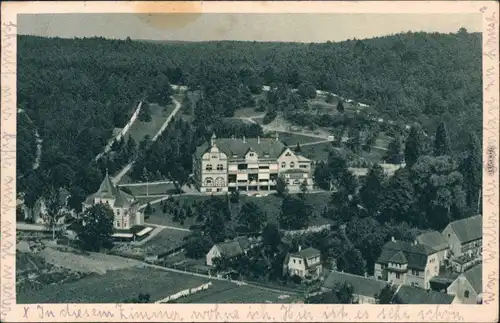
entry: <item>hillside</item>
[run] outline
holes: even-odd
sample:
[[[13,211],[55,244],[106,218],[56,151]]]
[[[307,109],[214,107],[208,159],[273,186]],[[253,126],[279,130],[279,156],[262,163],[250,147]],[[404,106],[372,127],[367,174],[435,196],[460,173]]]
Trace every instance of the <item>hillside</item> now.
[[[377,112],[394,120],[417,121],[431,128],[440,120],[447,121],[452,143],[456,143],[470,130],[481,132],[481,35],[461,31],[456,34],[409,33],[371,39],[319,44],[235,42],[172,43],[160,44],[137,41],[107,40],[103,38],[69,39],[18,36],[18,106],[25,110],[38,129],[44,145],[40,169],[44,170],[68,165],[56,182],[67,187],[87,176],[89,163],[106,143],[115,127],[122,127],[128,119],[137,100],[159,101],[170,93],[168,83],[183,84],[204,90],[204,98],[195,109],[195,119],[212,121],[205,116],[219,115],[232,116],[236,109],[246,106],[252,95],[260,92],[262,84],[286,84],[293,89],[306,84],[372,105]],[[35,149],[26,149],[19,143],[19,173],[25,173],[34,157]],[[84,191],[92,190],[99,183],[95,181],[85,181]]]

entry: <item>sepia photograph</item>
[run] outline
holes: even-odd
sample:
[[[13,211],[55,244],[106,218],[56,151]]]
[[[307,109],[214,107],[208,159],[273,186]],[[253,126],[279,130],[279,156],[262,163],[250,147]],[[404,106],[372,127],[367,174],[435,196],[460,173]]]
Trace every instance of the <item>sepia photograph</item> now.
[[[15,286],[16,304],[233,304],[326,304],[475,305],[483,303],[483,39],[483,17],[479,11],[442,13],[317,12],[313,13],[21,13],[17,15],[16,92]]]

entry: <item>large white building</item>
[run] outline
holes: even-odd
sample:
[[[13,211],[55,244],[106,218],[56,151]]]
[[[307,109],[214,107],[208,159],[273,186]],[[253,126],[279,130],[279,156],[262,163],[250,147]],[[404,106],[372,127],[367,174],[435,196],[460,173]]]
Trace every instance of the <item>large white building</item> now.
[[[193,170],[195,183],[200,192],[206,192],[251,191],[265,191],[276,190],[277,179],[281,175],[291,191],[298,190],[304,181],[310,189],[313,184],[310,160],[294,152],[286,146],[277,138],[217,138],[213,135],[210,142],[198,147],[193,157]]]
[[[144,214],[138,210],[139,206],[139,201],[135,199],[135,197],[125,192],[113,184],[109,176],[106,175],[97,192],[87,197],[85,201],[82,204],[82,210],[89,208],[96,204],[101,203],[108,205],[113,210],[114,216],[113,225],[115,229],[127,230],[138,225],[144,225]]]

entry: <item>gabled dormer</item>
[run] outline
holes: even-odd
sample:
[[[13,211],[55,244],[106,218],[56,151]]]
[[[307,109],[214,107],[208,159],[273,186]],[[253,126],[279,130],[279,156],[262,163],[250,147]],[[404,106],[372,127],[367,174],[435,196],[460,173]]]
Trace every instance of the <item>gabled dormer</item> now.
[[[249,148],[245,154],[245,159],[248,160],[258,160],[259,157],[256,151],[251,148]]]

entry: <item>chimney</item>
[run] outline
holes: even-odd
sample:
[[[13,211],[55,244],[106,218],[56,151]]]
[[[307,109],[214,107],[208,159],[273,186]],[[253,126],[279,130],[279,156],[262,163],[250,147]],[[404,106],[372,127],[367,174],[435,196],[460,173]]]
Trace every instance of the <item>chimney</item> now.
[[[393,235],[391,238],[392,243],[393,242],[395,242],[396,241]]]
[[[243,138],[243,143],[246,143],[246,139],[244,135]]]
[[[258,136],[257,139],[257,143],[260,144],[260,136]]]
[[[215,142],[216,136],[214,132],[211,138],[211,145],[212,147],[215,146]]]

